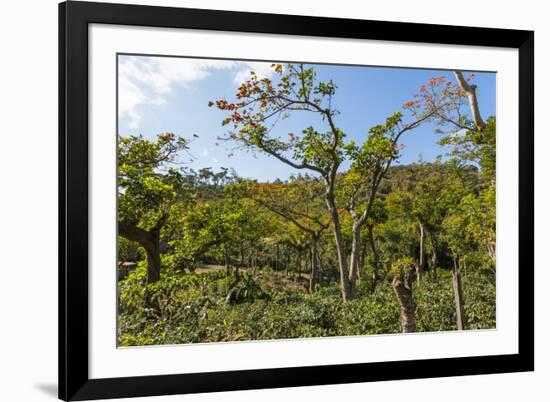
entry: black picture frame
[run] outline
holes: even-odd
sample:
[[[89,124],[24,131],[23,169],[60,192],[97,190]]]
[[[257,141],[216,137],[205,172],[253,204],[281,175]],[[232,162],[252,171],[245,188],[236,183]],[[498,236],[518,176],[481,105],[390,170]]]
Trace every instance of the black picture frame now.
[[[530,31],[312,17],[131,5],[71,1],[59,4],[59,398],[66,400],[81,400],[299,386],[527,371],[534,371],[534,32]],[[88,25],[92,23],[258,33],[314,36],[514,48],[519,50],[519,256],[519,342],[517,354],[302,367],[96,379],[89,379],[88,328],[88,82]]]

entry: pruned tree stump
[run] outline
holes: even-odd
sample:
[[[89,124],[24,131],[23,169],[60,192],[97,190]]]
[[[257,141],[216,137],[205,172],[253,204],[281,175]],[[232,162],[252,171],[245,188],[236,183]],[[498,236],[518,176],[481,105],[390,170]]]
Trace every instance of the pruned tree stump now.
[[[416,307],[413,295],[413,284],[416,278],[416,273],[414,261],[409,258],[404,258],[395,262],[392,266],[392,273],[394,277],[392,282],[392,286],[400,304],[400,313],[402,332],[405,333],[416,332],[416,324],[415,313]]]

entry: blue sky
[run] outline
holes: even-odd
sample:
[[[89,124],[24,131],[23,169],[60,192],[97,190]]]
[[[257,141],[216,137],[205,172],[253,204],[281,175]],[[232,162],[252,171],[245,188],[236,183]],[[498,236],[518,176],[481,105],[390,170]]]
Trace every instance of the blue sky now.
[[[149,139],[154,139],[158,133],[171,132],[186,138],[198,135],[191,145],[189,154],[182,154],[182,160],[195,170],[205,167],[212,167],[216,170],[221,167],[232,168],[242,177],[253,178],[263,181],[279,178],[284,179],[297,171],[266,155],[251,153],[241,149],[233,149],[236,144],[217,139],[228,132],[220,123],[227,114],[207,106],[209,101],[222,98],[233,99],[238,86],[253,69],[259,76],[271,76],[270,62],[253,62],[164,57],[130,56],[119,55],[119,68],[119,134],[124,136],[140,134]],[[451,71],[358,66],[315,65],[318,78],[324,81],[333,80],[338,87],[333,104],[341,113],[335,119],[337,124],[347,135],[358,143],[363,142],[371,126],[381,123],[394,112],[401,110],[401,105],[412,98],[421,84],[425,83],[432,77],[442,75],[455,82]],[[448,151],[437,144],[439,135],[435,133],[436,126],[425,124],[403,136],[400,142],[405,145],[399,163],[406,164],[420,160],[431,161]],[[496,74],[476,72],[474,81],[478,87],[478,95],[482,118],[496,114]],[[280,126],[282,135],[291,131],[297,133],[310,125],[324,130],[322,123],[312,113],[298,112]]]

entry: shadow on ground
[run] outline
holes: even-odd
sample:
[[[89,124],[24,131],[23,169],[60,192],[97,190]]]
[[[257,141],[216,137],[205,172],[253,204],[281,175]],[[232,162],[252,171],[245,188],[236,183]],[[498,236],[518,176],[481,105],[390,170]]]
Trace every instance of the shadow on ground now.
[[[39,384],[34,384],[34,387],[42,392],[47,395],[52,397],[57,398],[58,393],[58,389],[57,384],[53,383],[41,383]]]

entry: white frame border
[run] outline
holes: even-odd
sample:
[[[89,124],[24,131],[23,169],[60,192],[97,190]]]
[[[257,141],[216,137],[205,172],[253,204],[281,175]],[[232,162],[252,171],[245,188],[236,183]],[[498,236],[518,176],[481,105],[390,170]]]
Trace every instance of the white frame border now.
[[[285,367],[507,354],[518,353],[518,104],[518,49],[408,43],[381,41],[205,31],[91,24],[89,28],[89,153],[90,166],[89,221],[90,241],[89,282],[89,377],[101,378]],[[264,60],[304,60],[311,62],[430,68],[497,71],[497,235],[498,239],[497,324],[497,330],[304,339],[246,342],[236,342],[126,348],[116,348],[116,135],[116,53],[135,53]]]

